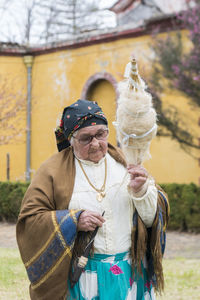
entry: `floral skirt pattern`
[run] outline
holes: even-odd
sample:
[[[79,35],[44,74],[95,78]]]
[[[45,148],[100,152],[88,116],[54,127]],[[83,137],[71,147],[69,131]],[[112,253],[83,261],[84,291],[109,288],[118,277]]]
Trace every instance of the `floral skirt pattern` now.
[[[89,257],[88,262],[79,280],[76,284],[72,289],[69,286],[69,293],[66,300],[155,300],[154,292],[152,286],[151,282],[148,281],[147,276],[146,270],[142,263],[142,267],[143,277],[135,271],[134,277],[132,274],[131,263],[130,257],[128,252],[125,252],[114,255],[94,254],[94,257]]]

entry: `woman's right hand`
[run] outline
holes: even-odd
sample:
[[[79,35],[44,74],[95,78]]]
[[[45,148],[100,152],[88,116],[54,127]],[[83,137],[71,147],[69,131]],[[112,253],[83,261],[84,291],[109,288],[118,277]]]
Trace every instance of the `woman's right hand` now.
[[[78,231],[94,231],[97,226],[99,227],[103,227],[102,226],[105,221],[105,219],[98,213],[93,211],[85,210],[80,215],[77,227]]]

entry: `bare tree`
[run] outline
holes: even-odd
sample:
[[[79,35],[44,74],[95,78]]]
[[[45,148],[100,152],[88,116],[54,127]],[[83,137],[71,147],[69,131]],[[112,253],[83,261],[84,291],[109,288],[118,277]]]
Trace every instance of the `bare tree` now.
[[[0,6],[0,17],[1,15],[0,24],[1,41],[7,42],[16,43],[16,42],[20,44],[29,45],[31,33],[32,28],[33,30],[34,11],[37,1],[38,0],[29,0],[31,1],[25,0],[21,1],[11,0],[6,1],[0,0],[1,5]]]
[[[4,38],[4,41],[15,42],[26,45],[48,42],[55,42],[61,40],[72,38],[77,34],[82,34],[89,31],[110,27],[110,23],[107,22],[108,16],[108,10],[105,8],[100,8],[102,0],[89,0],[85,1],[79,0],[23,0],[19,1],[15,0],[7,0],[7,2],[0,0],[0,13],[2,17],[0,21],[0,32]]]
[[[34,24],[36,22],[35,13],[35,8],[37,8],[39,2],[37,0],[34,0],[30,1],[26,1],[25,5],[26,15],[25,13],[24,31],[24,43],[27,45],[31,44],[30,43],[31,36]]]
[[[39,5],[41,15],[43,12],[43,17],[46,18],[45,25],[45,30],[43,31],[42,38],[47,42],[54,42],[58,40],[63,40],[69,38],[71,38],[77,34],[81,34],[99,29],[108,28],[109,26],[107,21],[106,23],[106,12],[109,11],[105,8],[100,8],[101,1],[93,0],[84,1],[80,0],[57,0],[56,2],[51,0],[41,0]]]
[[[5,78],[0,78],[1,85],[0,86],[0,146],[10,143],[12,139],[15,143],[20,137],[20,140],[25,129],[23,125],[23,121],[25,118],[25,95],[21,92],[16,92],[10,87],[15,86],[15,80],[10,80],[4,77]]]

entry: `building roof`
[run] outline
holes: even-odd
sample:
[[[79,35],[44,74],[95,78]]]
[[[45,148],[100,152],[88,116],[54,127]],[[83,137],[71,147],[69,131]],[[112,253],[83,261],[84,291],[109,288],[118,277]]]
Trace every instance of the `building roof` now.
[[[22,45],[17,44],[19,43],[4,42],[0,42],[0,56],[2,52],[3,53],[5,54],[3,55],[7,55],[20,56],[27,52],[27,47]]]

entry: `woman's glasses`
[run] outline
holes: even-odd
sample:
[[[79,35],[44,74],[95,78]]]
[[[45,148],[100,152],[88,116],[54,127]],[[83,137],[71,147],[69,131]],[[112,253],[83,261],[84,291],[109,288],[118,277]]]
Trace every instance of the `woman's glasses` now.
[[[98,140],[102,140],[106,139],[109,133],[109,130],[107,129],[102,129],[98,131],[97,132],[95,135],[85,135],[81,136],[78,138],[77,138],[73,136],[73,138],[77,139],[80,144],[85,145],[86,145],[92,142],[93,138],[96,138]]]

